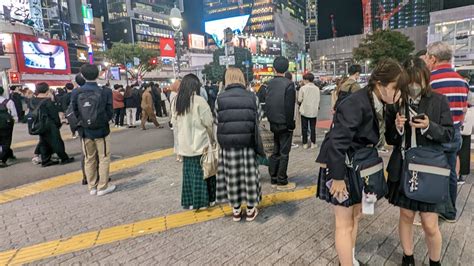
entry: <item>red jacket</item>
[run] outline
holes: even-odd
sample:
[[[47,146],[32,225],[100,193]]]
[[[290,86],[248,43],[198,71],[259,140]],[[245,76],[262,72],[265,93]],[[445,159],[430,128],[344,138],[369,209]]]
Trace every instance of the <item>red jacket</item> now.
[[[124,102],[124,97],[119,91],[115,90],[113,92],[113,108],[116,109],[124,108],[125,107]]]

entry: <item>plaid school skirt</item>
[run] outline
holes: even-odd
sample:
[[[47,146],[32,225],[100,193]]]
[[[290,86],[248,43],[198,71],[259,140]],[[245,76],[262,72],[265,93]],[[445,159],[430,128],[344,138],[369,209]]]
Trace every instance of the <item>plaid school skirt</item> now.
[[[216,195],[217,202],[228,202],[235,207],[246,203],[249,206],[257,206],[261,200],[262,196],[262,192],[260,182],[260,174],[258,166],[257,156],[253,148],[231,148],[227,149],[219,149]]]
[[[316,197],[327,202],[337,206],[343,206],[348,207],[352,206],[356,204],[360,204],[362,199],[362,191],[363,187],[362,180],[358,180],[358,179],[352,171],[347,171],[347,175],[345,179],[346,186],[349,193],[349,199],[341,203],[335,198],[331,195],[330,190],[326,184],[330,180],[328,175],[330,170],[324,167],[320,167],[320,169],[317,188]]]

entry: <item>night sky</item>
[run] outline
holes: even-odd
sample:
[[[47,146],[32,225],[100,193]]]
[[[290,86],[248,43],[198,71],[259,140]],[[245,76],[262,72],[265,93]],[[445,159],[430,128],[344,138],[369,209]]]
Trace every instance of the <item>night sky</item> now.
[[[203,11],[203,1],[191,0],[184,0],[184,15],[183,13],[184,21],[183,29],[185,34],[185,36],[189,33],[204,34]]]
[[[334,13],[335,19],[335,24],[338,37],[359,34],[363,33],[363,21],[361,0],[318,0],[318,20],[319,24],[318,33],[318,40],[332,38],[332,31],[330,15]]]

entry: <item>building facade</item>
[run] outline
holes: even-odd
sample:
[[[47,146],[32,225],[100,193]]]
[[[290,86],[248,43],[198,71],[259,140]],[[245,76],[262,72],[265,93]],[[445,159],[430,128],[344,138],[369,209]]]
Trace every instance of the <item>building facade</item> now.
[[[317,21],[318,23],[317,10],[317,0],[308,0],[307,3],[306,12],[307,10],[306,17],[305,39],[305,46],[307,51],[308,51],[310,47],[310,43],[316,41],[318,38],[318,32],[317,25],[318,27]]]
[[[452,45],[454,52],[454,62],[455,66],[474,65],[474,5],[444,10],[431,13],[428,37],[428,43],[439,41],[443,41]]]
[[[108,19],[105,28],[107,33],[106,40],[107,45],[110,46],[112,42],[136,43],[143,47],[155,50],[159,50],[160,38],[171,38],[174,33],[169,21],[169,13],[175,4],[175,0],[107,0]]]

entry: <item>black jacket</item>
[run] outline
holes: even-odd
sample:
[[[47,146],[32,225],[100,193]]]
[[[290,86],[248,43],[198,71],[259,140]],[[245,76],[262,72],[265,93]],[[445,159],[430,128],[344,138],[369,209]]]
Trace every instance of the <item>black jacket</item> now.
[[[342,101],[333,117],[333,123],[330,130],[327,134],[323,143],[318,157],[317,162],[326,164],[329,171],[329,179],[342,180],[346,177],[346,166],[345,164],[346,154],[350,154],[359,149],[371,145],[376,145],[379,140],[379,128],[373,107],[373,103],[368,89],[366,88],[352,94],[343,101]]]
[[[141,99],[139,90],[137,89],[133,89],[131,94],[130,97],[126,97],[124,98],[125,108],[136,108],[140,107],[141,103]]]
[[[416,138],[417,146],[433,147],[437,147],[441,148],[441,143],[448,143],[452,140],[454,132],[453,124],[448,101],[446,97],[440,94],[431,92],[421,98],[418,109],[419,114],[423,113],[429,117],[430,123],[429,128],[423,136],[420,129],[416,130]],[[390,181],[396,182],[400,179],[403,163],[401,151],[402,137],[397,130],[395,123],[396,115],[401,109],[397,106],[388,104],[386,112],[386,131],[385,135],[387,144],[395,146],[394,147],[387,169]],[[407,137],[405,150],[410,148],[412,131],[408,120],[405,126],[404,133]],[[408,112],[405,112],[406,117],[408,118]]]
[[[271,128],[277,128],[283,130],[295,130],[295,122],[294,118],[296,95],[295,87],[293,82],[284,77],[277,76],[268,83],[266,96],[265,99],[265,112],[267,116],[270,123],[275,125]]]
[[[255,93],[247,91],[245,87],[239,84],[232,84],[226,87],[225,91],[220,94],[217,99],[217,119],[218,123],[217,130],[217,137],[219,144],[222,148],[238,148],[255,147],[255,129],[258,111]]]
[[[101,100],[103,103],[103,105],[99,106],[98,115],[103,122],[103,127],[96,129],[90,129],[79,127],[79,132],[82,138],[93,139],[106,138],[110,133],[109,121],[112,119],[114,113],[113,108],[112,90],[107,87],[99,87],[96,82],[87,82],[78,89],[73,91],[71,95],[71,103],[73,107],[74,112],[78,120],[81,120],[78,103],[78,96],[81,91],[92,90],[97,90],[101,91]]]
[[[30,101],[29,106],[30,110],[32,110],[36,109],[39,105],[39,104],[43,102],[43,103],[40,108],[41,108],[41,112],[45,113],[47,115],[48,119],[48,123],[50,123],[50,125],[54,125],[55,127],[60,128],[62,124],[61,123],[59,116],[57,107],[55,105],[50,98],[32,98]]]

